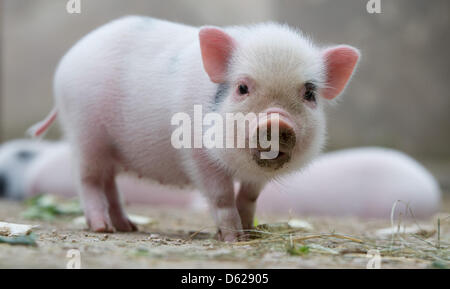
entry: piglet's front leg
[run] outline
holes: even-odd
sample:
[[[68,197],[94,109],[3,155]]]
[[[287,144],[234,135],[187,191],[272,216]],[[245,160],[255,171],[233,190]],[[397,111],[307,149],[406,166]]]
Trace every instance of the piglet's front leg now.
[[[254,218],[256,207],[256,202],[261,190],[263,186],[262,184],[250,183],[242,182],[237,197],[236,204],[237,202],[237,208],[241,218],[242,222],[242,226],[244,230],[248,230],[253,229]]]
[[[238,240],[242,233],[242,229],[241,220],[236,206],[233,181],[232,177],[227,172],[211,159],[206,154],[204,151],[199,150],[194,153],[194,158],[197,165],[197,173],[196,180],[199,186],[205,195],[212,214],[218,227],[218,237],[220,241],[233,242]]]

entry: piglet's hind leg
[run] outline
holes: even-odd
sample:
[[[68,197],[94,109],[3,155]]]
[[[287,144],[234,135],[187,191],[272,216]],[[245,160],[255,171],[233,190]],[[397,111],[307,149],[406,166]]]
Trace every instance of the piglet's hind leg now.
[[[110,217],[109,212],[109,207],[108,200],[105,194],[104,189],[103,183],[95,177],[86,177],[82,178],[81,185],[81,197],[82,197],[85,215],[89,227],[92,231],[99,232],[114,232],[115,230]]]
[[[106,183],[105,192],[106,190],[106,196],[108,200],[109,206],[109,214],[112,222],[116,230],[123,232],[137,231],[137,227],[130,221],[125,212],[123,208],[119,192],[114,178],[109,178]]]
[[[81,157],[80,169],[81,185],[81,197],[83,202],[86,219],[91,230],[97,232],[113,232],[117,230],[126,232],[133,231],[137,229],[135,225],[131,223],[122,207],[120,200],[120,196],[116,185],[114,165],[109,152],[102,152],[101,148],[96,150],[85,150]]]

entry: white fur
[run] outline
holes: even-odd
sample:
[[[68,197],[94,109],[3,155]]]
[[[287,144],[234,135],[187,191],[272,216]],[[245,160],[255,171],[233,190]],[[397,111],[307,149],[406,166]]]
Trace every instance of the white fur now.
[[[290,113],[295,124],[297,139],[294,156],[289,163],[285,164],[281,170],[263,170],[252,161],[251,155],[245,154],[238,150],[215,150],[218,160],[226,162],[228,167],[232,169],[240,180],[258,182],[267,181],[275,177],[297,169],[312,160],[321,150],[324,143],[326,122],[323,110],[326,100],[317,97],[317,108],[311,109],[302,103],[299,94],[300,87],[306,82],[313,80],[321,87],[325,81],[325,69],[323,60],[321,56],[321,50],[299,32],[292,29],[287,26],[274,23],[266,23],[247,27],[232,27],[225,30],[235,39],[238,44],[229,65],[228,77],[232,82],[240,76],[251,76],[256,82],[257,86],[253,95],[241,103],[233,103],[230,97],[226,98],[219,111],[223,113],[228,112],[261,112],[270,107],[280,107],[285,109]]]

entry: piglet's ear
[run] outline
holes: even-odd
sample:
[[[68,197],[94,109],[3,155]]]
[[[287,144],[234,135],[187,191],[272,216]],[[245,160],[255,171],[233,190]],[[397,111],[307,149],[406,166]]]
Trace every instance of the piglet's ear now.
[[[235,46],[234,39],[219,28],[209,27],[200,28],[199,36],[201,52],[204,69],[209,76],[212,82],[219,83],[225,82],[225,79],[228,61]]]
[[[358,61],[360,57],[359,51],[354,47],[343,45],[327,48],[323,53],[323,55],[326,67],[326,88],[323,89],[322,94],[326,99],[332,99],[342,93],[351,77]]]

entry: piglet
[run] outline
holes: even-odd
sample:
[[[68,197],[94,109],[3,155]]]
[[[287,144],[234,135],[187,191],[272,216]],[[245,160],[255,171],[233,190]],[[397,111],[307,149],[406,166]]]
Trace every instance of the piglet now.
[[[37,169],[45,173],[49,173],[53,166],[47,164],[47,158],[43,158],[42,161],[37,160],[47,153],[52,154],[56,153],[55,148],[60,146],[67,147],[67,144],[57,142],[41,141],[22,139],[8,141],[0,145],[0,197],[17,200],[30,196],[28,185],[29,181],[32,181],[28,177],[30,169],[37,164],[44,164],[41,169]],[[63,157],[58,157],[57,163],[57,167],[70,167],[70,163],[63,164],[63,161],[69,154],[68,150]]]
[[[271,182],[264,189],[259,200],[258,215],[289,213],[294,215],[342,217],[376,218],[389,220],[393,207],[395,215],[402,214],[403,218],[408,217],[424,219],[429,218],[439,211],[442,200],[442,193],[438,182],[428,170],[416,160],[404,153],[396,150],[379,147],[359,147],[331,152],[321,155],[300,172],[296,172],[288,176],[280,178],[277,182]]]
[[[55,74],[54,89],[56,107],[46,120],[32,129],[34,135],[42,134],[55,118],[57,114],[75,155],[77,181],[89,226],[96,232],[132,231],[137,227],[130,222],[122,207],[115,179],[124,170],[169,185],[195,187],[204,193],[218,228],[219,240],[236,241],[243,229],[252,229],[256,201],[261,189],[268,180],[300,168],[318,154],[324,142],[325,128],[324,107],[328,101],[340,95],[352,75],[359,58],[359,50],[347,45],[319,48],[299,32],[286,26],[273,23],[222,28],[212,27],[198,28],[149,18],[132,16],[114,21],[90,33],[77,43],[62,59]],[[277,155],[269,159],[264,158],[265,147],[249,148],[207,148],[203,146],[192,148],[175,148],[170,140],[174,129],[171,120],[173,115],[182,112],[194,119],[194,106],[201,106],[204,113],[215,112],[225,117],[227,113],[263,113],[279,115],[279,150]],[[246,138],[275,125],[271,116],[253,126]],[[242,184],[236,198],[233,186],[234,180]]]

